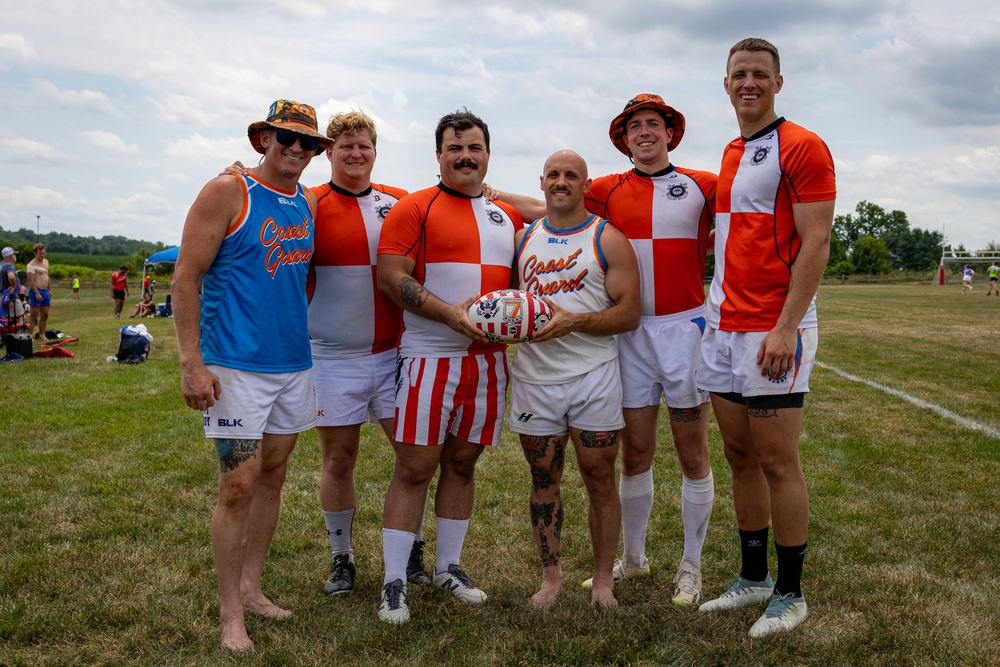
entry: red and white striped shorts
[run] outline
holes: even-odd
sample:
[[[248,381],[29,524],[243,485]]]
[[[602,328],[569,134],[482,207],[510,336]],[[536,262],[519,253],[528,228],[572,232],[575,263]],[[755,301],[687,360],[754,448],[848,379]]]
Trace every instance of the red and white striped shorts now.
[[[432,446],[441,445],[450,436],[473,443],[484,445],[495,445],[499,443],[502,429],[509,372],[505,350],[481,354],[440,358],[400,357],[397,371],[396,386],[394,440],[401,443]]]

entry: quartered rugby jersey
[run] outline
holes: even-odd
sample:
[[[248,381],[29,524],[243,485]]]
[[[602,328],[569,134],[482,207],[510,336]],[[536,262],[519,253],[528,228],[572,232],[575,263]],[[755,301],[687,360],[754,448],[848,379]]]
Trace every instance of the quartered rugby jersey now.
[[[608,220],[628,238],[636,254],[640,270],[643,316],[668,315],[689,310],[703,304],[705,296],[704,284],[705,258],[714,210],[716,177],[713,173],[671,166],[651,176],[636,170],[594,179],[584,201],[588,210]]]
[[[708,321],[715,328],[728,331],[769,331],[775,325],[784,305],[795,260],[801,247],[801,240],[795,228],[792,206],[796,203],[827,201],[836,198],[834,163],[828,146],[815,134],[782,118],[749,139],[737,138],[725,148],[720,172],[716,200],[715,274],[708,296]],[[798,328],[816,327],[817,323],[814,299]]]
[[[309,298],[308,320],[313,358],[320,359],[345,359],[363,357],[397,347],[402,327],[402,310],[378,291],[376,281],[377,249],[383,222],[391,209],[407,192],[401,189],[372,183],[367,191],[357,195],[336,186],[331,182],[312,189],[318,200],[313,260],[306,291]]]
[[[403,197],[392,209],[384,223],[377,253],[405,256],[416,261],[412,277],[434,295],[451,304],[456,304],[476,295],[510,287],[512,265],[514,257],[514,233],[523,226],[518,213],[508,205],[487,200],[483,197],[468,197],[441,184]],[[400,354],[407,357],[448,357],[505,349],[503,344],[472,340],[443,324],[404,310],[404,329],[400,343]]]

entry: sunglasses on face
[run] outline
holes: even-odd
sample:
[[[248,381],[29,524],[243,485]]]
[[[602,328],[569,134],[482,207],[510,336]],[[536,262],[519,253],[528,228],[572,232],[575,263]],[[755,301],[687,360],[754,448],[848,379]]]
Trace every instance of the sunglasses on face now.
[[[292,146],[298,139],[302,151],[315,151],[319,145],[320,139],[317,137],[304,135],[285,129],[276,129],[276,138],[279,144],[288,147]]]

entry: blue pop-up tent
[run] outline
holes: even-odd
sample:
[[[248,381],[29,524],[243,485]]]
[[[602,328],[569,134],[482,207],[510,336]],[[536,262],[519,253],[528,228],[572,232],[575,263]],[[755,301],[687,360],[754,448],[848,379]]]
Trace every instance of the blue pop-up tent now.
[[[172,264],[176,262],[179,250],[179,246],[175,246],[170,248],[160,251],[151,255],[145,260],[144,264],[142,281],[140,284],[140,291],[145,283],[146,276],[148,267],[152,265],[166,263]]]

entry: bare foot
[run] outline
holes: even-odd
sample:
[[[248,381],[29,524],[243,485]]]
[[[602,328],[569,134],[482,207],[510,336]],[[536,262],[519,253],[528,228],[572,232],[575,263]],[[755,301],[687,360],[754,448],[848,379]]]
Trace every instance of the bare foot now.
[[[535,608],[544,610],[550,608],[556,601],[561,591],[562,582],[561,577],[557,580],[549,581],[544,581],[539,591],[530,598],[530,604]]]
[[[592,591],[591,606],[600,606],[606,608],[618,607],[618,603],[615,597],[614,597],[612,588],[603,586],[595,586]]]
[[[233,651],[242,652],[254,650],[254,644],[247,634],[242,618],[238,618],[223,624],[221,631],[221,644],[222,648]]]
[[[292,612],[281,608],[271,602],[263,595],[259,601],[244,601],[244,610],[248,613],[264,618],[272,620],[284,620],[292,617]]]

